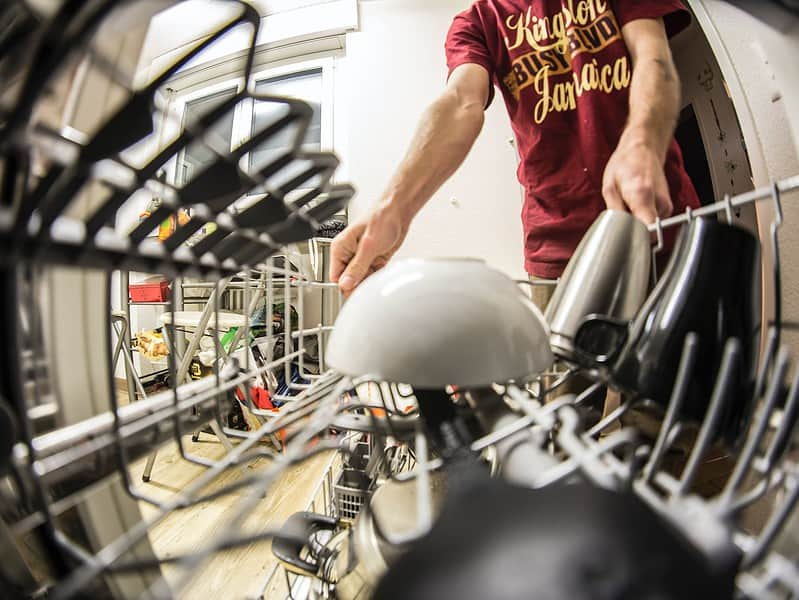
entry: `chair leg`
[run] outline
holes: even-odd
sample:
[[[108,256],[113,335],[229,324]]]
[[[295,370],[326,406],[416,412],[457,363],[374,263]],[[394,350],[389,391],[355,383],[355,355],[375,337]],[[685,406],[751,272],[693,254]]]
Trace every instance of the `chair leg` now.
[[[152,470],[157,456],[157,451],[155,451],[149,455],[142,475],[142,480],[145,482],[149,482],[151,477]]]

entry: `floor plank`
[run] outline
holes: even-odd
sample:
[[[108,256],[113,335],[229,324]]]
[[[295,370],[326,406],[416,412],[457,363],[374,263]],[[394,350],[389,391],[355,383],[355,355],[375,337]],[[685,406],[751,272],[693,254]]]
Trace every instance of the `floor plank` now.
[[[210,598],[229,599],[254,597],[275,562],[268,543],[260,543],[231,550],[215,556],[208,561],[185,589],[174,594],[179,598]],[[172,513],[150,532],[151,543],[158,557],[167,557],[198,548],[223,531],[235,512],[238,502],[248,494],[247,487],[223,497]],[[328,453],[317,456],[285,472],[244,523],[244,531],[251,533],[277,528],[294,512],[305,510],[324,475],[332,455]],[[159,500],[165,500],[197,478],[206,469],[182,459],[175,442],[159,450],[149,483],[142,483],[142,491]],[[193,443],[188,435],[183,443],[193,455],[214,460],[221,458],[226,451],[214,436],[202,434],[200,442]],[[258,459],[243,467],[223,474],[207,491],[213,491],[240,478],[243,470],[248,473],[269,467],[269,459]],[[166,580],[173,586],[183,573],[179,567],[167,565],[162,568]],[[132,464],[131,470],[133,481],[141,481],[145,460]],[[157,510],[151,505],[141,501],[140,506],[145,518]]]

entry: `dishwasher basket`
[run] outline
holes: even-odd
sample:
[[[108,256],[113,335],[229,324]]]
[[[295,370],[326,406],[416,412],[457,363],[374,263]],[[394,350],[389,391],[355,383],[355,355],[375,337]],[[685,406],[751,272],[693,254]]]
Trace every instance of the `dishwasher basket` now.
[[[350,523],[354,521],[363,506],[367,502],[370,495],[371,480],[365,471],[345,468],[340,474],[334,486],[334,498],[336,513],[340,519]]]

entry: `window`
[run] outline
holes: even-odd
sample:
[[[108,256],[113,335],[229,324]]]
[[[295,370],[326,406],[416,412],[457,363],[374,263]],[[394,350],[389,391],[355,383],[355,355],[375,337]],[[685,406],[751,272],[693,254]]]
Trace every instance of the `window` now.
[[[332,59],[322,59],[282,68],[263,71],[254,75],[256,93],[301,99],[309,103],[313,109],[313,116],[302,145],[303,151],[314,152],[332,149]],[[204,142],[194,142],[178,157],[173,172],[175,185],[182,186],[203,166],[214,159],[215,152],[230,151],[266,124],[275,120],[285,108],[274,103],[253,101],[239,103],[236,110],[217,123]],[[175,109],[181,117],[181,126],[185,128],[204,114],[236,93],[236,83],[217,82],[175,99]],[[289,127],[250,152],[240,166],[252,171],[263,167],[289,147],[294,131]],[[292,175],[285,168],[278,179],[283,181]],[[315,181],[305,183],[304,188],[313,187]]]
[[[205,143],[199,142],[192,143],[185,149],[180,158],[180,165],[176,177],[177,185],[184,185],[203,166],[213,161],[215,148],[218,152],[227,152],[231,148],[234,120],[234,114],[230,112],[217,122],[209,131]],[[186,103],[183,118],[183,128],[190,126],[198,120],[201,116],[236,94],[236,87],[196,99]]]
[[[301,149],[307,151],[320,151],[322,146],[321,136],[322,130],[322,70],[316,70],[269,79],[258,82],[255,89],[257,93],[301,99],[309,103],[313,109],[313,117]],[[288,128],[272,138],[250,154],[250,168],[257,168],[267,163],[290,146],[292,131]],[[256,131],[279,117],[280,107],[267,102],[255,102],[252,117],[252,131]]]

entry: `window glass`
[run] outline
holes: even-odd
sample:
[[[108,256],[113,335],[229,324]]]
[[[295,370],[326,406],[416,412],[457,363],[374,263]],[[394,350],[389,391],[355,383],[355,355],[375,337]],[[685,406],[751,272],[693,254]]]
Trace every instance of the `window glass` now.
[[[261,81],[256,84],[256,93],[300,99],[308,103],[313,109],[313,116],[301,148],[306,151],[321,151],[322,111],[322,70],[318,69]],[[273,136],[250,154],[250,169],[257,169],[267,164],[282,152],[290,148],[295,129],[290,127],[283,130],[279,135]],[[281,111],[286,110],[281,105],[268,102],[255,102],[252,117],[252,132],[257,132],[281,116]]]
[[[223,153],[230,152],[234,121],[234,111],[230,110],[207,132],[204,141],[197,140],[189,145],[182,154],[178,163],[177,182],[179,186],[184,184],[188,181],[205,165],[213,161],[216,155],[215,151]],[[237,89],[233,88],[213,94],[188,102],[185,108],[183,122],[184,128],[189,127],[201,117],[220,104],[235,95]]]

